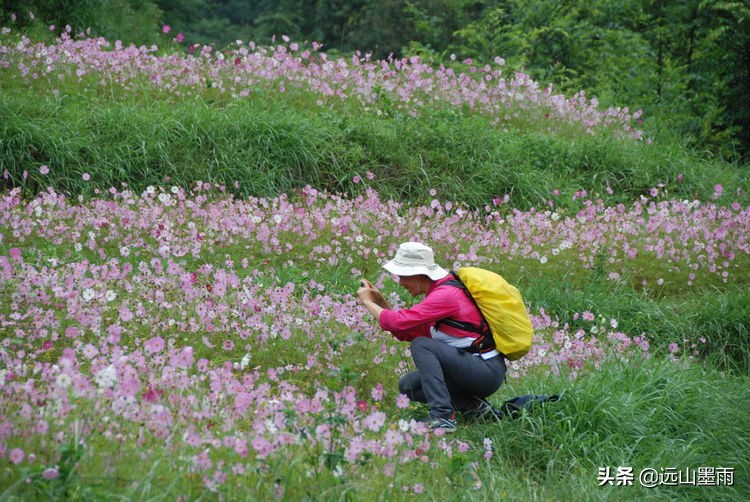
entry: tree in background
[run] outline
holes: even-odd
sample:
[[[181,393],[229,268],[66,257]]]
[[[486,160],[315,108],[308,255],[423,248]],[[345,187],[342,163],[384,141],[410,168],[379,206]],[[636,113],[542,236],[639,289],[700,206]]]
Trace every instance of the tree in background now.
[[[103,36],[113,40],[119,39],[127,42],[144,43],[156,43],[159,39],[156,28],[163,14],[157,3],[151,0],[3,0],[1,4],[0,19],[4,26],[9,22],[31,29],[36,27],[38,31],[54,25],[58,33],[68,24],[76,32],[82,32],[90,29],[92,35]]]
[[[444,60],[450,52],[474,57],[481,61],[491,61],[494,56],[504,56],[510,70],[524,70],[540,82],[551,83],[566,92],[582,89],[607,105],[626,104],[645,109],[647,116],[658,117],[662,133],[677,134],[694,147],[707,150],[731,160],[747,160],[750,155],[750,15],[750,5],[746,2],[717,2],[702,0],[669,1],[663,0],[499,0],[487,3],[478,17],[454,31],[451,38],[435,52]]]

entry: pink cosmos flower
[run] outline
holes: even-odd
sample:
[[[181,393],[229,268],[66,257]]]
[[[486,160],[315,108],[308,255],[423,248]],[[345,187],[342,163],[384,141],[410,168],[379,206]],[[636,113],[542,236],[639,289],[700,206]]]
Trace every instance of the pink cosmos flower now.
[[[171,26],[167,24],[166,24],[162,26],[162,32],[166,34],[168,34],[171,30]]]
[[[385,423],[386,419],[385,413],[381,412],[375,412],[364,418],[363,423],[369,430],[375,432],[379,431]]]
[[[483,458],[486,460],[488,460],[492,457],[493,453],[493,443],[491,439],[486,437],[485,437],[483,441],[483,444],[485,452]]]
[[[184,35],[181,31],[180,33],[178,33],[174,40],[178,43],[182,43],[184,40]]]
[[[157,401],[163,395],[163,391],[153,388],[149,386],[147,390],[144,392],[142,397],[145,401],[152,402]]]
[[[172,357],[171,361],[173,365],[183,369],[186,369],[192,366],[194,360],[193,355],[193,348],[189,346],[184,348],[178,353]]]
[[[273,445],[265,438],[261,436],[257,436],[257,437],[253,439],[252,444],[253,448],[257,451],[258,458],[264,458],[268,456],[273,450]]]
[[[122,332],[122,327],[118,325],[110,325],[107,329],[108,336],[107,341],[112,344],[119,344],[121,332]]]
[[[165,347],[165,343],[164,339],[158,336],[152,338],[145,342],[144,346],[147,352],[152,353],[157,353],[161,351]]]
[[[95,346],[89,343],[84,346],[83,351],[84,358],[91,359],[96,356],[99,352]]]
[[[673,342],[669,344],[668,347],[669,352],[673,354],[679,351],[679,346],[674,342]]]
[[[91,178],[90,174],[87,172],[82,174],[82,179],[85,181],[89,181]]]
[[[55,479],[59,476],[59,472],[57,468],[58,467],[52,467],[45,469],[42,474],[42,477],[47,480]]]
[[[410,401],[409,397],[404,394],[400,394],[397,398],[396,400],[396,404],[397,408],[401,409],[405,409],[409,407]]]
[[[714,185],[714,193],[712,197],[712,199],[716,200],[717,199],[722,195],[723,191],[724,190],[722,185],[721,184],[718,184]]]
[[[36,424],[35,431],[36,429],[37,434],[46,434],[49,429],[49,424],[43,420],[39,420]]]
[[[41,175],[47,175],[50,171],[48,166],[46,165],[42,165],[41,167],[40,165],[39,171]]]
[[[140,382],[137,378],[133,377],[125,377],[123,381],[120,386],[120,391],[123,396],[129,397],[133,397],[137,394],[140,387]]]
[[[18,464],[24,460],[25,454],[23,450],[19,448],[13,448],[9,453],[9,460],[14,464]]]
[[[234,444],[234,449],[237,454],[242,458],[246,458],[248,454],[248,450],[246,441],[238,439]]]
[[[251,393],[245,392],[239,392],[235,397],[234,404],[234,408],[239,414],[243,414],[248,408],[252,403],[253,397]]]

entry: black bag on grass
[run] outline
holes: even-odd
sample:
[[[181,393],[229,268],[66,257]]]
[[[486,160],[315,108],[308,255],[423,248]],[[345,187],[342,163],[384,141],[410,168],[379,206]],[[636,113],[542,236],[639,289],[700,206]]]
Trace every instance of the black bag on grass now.
[[[514,419],[518,418],[522,410],[532,410],[540,406],[545,403],[558,401],[560,397],[559,395],[538,395],[531,394],[527,395],[519,396],[504,402],[501,406],[499,411],[502,418]]]

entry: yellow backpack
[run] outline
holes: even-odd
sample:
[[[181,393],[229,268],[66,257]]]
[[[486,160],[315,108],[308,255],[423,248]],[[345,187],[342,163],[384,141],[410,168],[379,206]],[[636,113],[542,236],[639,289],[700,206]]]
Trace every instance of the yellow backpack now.
[[[480,334],[470,350],[481,353],[496,349],[510,360],[519,359],[529,351],[533,336],[533,328],[520,292],[500,275],[484,269],[473,267],[466,267],[452,273],[459,280],[451,280],[441,284],[462,288],[478,307],[483,317],[483,325],[475,326],[450,319],[441,320],[439,324],[444,324]]]

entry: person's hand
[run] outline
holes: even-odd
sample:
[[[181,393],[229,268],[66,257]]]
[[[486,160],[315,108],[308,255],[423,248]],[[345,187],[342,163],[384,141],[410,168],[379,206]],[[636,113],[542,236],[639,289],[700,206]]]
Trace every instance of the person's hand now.
[[[357,292],[357,296],[361,303],[365,303],[367,301],[371,301],[383,308],[389,309],[390,307],[384,297],[375,286],[366,279],[362,278],[360,281],[360,287]]]
[[[377,290],[370,282],[365,279],[360,279],[360,287],[357,291],[357,296],[361,303],[365,303],[367,301],[375,301],[373,295],[374,292],[377,292]]]

